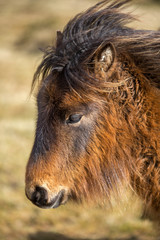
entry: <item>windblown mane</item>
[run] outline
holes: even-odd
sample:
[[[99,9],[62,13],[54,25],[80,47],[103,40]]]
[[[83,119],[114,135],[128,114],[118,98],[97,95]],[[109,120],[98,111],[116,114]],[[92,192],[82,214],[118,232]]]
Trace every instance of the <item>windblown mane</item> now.
[[[160,88],[160,32],[158,31],[137,30],[127,27],[128,23],[132,22],[134,18],[131,14],[125,13],[122,11],[131,0],[105,0],[100,2],[86,11],[76,16],[67,24],[62,33],[57,31],[57,40],[56,47],[52,46],[46,49],[42,63],[38,67],[33,80],[32,86],[33,88],[38,78],[44,79],[50,72],[63,72],[67,82],[73,87],[81,85],[86,86],[93,86],[97,88],[102,88],[99,82],[97,87],[95,79],[86,77],[88,75],[88,71],[90,60],[97,48],[105,42],[112,43],[115,48],[117,53],[122,53],[128,55],[141,72],[153,84]]]

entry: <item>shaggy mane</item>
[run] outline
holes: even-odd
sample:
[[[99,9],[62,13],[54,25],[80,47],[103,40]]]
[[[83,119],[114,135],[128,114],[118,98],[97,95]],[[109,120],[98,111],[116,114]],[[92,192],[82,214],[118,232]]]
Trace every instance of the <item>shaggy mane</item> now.
[[[99,46],[105,42],[112,43],[114,46],[118,54],[122,53],[128,55],[146,78],[154,85],[160,89],[160,32],[158,31],[137,30],[127,27],[128,23],[132,22],[134,18],[131,14],[123,12],[124,8],[132,1],[128,0],[119,0],[113,1],[109,0],[105,0],[100,2],[86,11],[77,15],[67,24],[62,33],[57,31],[57,42],[55,47],[53,46],[46,48],[44,55],[43,60],[37,69],[33,79],[32,88],[33,89],[38,78],[42,81],[46,78],[48,74],[56,72],[63,73],[68,84],[76,90],[76,86],[83,85],[83,87],[88,86],[100,89],[102,87],[99,82],[96,85],[96,81],[92,77],[88,77],[88,72],[89,64],[94,53]]]

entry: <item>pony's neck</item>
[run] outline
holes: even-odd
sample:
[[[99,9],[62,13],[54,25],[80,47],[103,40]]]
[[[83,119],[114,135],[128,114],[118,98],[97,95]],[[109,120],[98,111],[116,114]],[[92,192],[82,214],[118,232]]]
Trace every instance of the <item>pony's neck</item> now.
[[[160,213],[160,90],[150,84],[147,80],[143,81],[141,85],[141,91],[142,95],[139,95],[139,101],[136,102],[135,98],[135,105],[137,108],[137,112],[133,113],[135,118],[135,124],[137,135],[137,149],[135,149],[135,171],[132,172],[131,177],[131,184],[133,188],[137,193],[146,203],[150,205],[150,207]]]

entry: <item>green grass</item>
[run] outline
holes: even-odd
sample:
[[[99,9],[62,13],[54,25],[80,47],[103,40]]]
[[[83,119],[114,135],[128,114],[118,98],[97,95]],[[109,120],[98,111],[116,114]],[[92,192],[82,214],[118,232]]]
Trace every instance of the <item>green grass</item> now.
[[[64,24],[76,13],[86,8],[94,2],[94,0],[83,0],[79,1],[75,0],[43,0],[35,1],[25,0],[21,1],[17,0],[0,0],[0,30],[1,34],[0,43],[0,126],[0,191],[0,240],[65,240],[94,239],[105,240],[109,239],[148,240],[156,239],[156,232],[152,223],[148,220],[141,220],[141,205],[138,199],[132,197],[120,204],[115,203],[113,210],[108,207],[103,208],[97,207],[84,207],[71,204],[61,207],[55,210],[41,210],[31,204],[26,198],[24,192],[24,182],[25,168],[33,142],[35,121],[36,115],[35,101],[33,97],[29,98],[30,87],[34,71],[40,59],[41,54],[37,48],[46,46],[54,40],[56,30],[62,29]],[[160,16],[158,15],[160,10],[157,6],[147,7],[137,9],[138,13],[145,12],[142,18],[146,26],[154,29],[158,28]],[[141,27],[143,23],[138,23]]]

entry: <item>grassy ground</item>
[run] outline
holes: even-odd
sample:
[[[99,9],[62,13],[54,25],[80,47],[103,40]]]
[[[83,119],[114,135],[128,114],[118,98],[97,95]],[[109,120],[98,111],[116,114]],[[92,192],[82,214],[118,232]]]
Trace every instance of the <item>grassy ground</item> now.
[[[151,221],[140,219],[141,213],[141,206],[139,202],[136,198],[128,201],[124,200],[120,207],[115,204],[113,211],[108,208],[90,208],[78,206],[71,204],[60,208],[56,210],[41,210],[31,204],[26,198],[24,194],[24,177],[25,167],[33,141],[34,131],[34,125],[36,113],[34,103],[34,98],[29,98],[30,87],[33,73],[40,59],[41,53],[38,49],[46,46],[51,43],[55,36],[55,30],[61,29],[65,22],[76,13],[86,8],[96,1],[92,0],[41,0],[37,1],[27,0],[0,0],[0,31],[1,33],[0,44],[0,134],[1,138],[0,151],[0,240],[64,240],[97,239],[101,240],[108,239],[121,239],[136,240],[140,239],[149,240],[156,239],[156,232]],[[141,27],[153,29],[158,29],[160,26],[160,5],[151,5],[150,0],[146,1],[140,1],[136,11],[140,15],[141,22],[137,23],[135,27]]]

